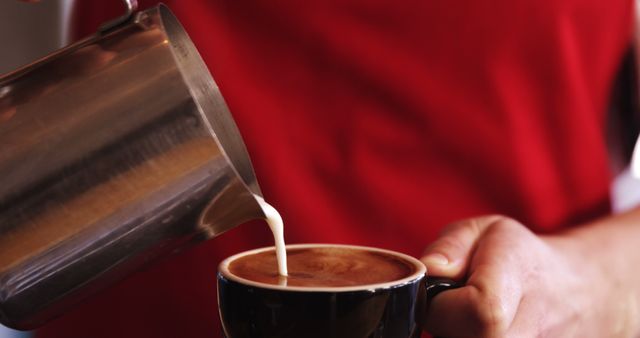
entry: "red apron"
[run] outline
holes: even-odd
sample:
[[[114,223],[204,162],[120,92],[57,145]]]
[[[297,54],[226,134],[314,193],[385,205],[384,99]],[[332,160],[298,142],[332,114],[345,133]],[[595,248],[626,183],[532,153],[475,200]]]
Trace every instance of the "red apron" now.
[[[363,244],[393,249],[417,256],[447,222],[476,215],[500,213],[514,217],[538,232],[548,232],[606,214],[609,209],[608,191],[610,180],[604,134],[605,112],[611,84],[631,35],[633,4],[632,0],[414,1],[328,0],[324,1],[262,0],[166,1],[185,26],[221,88],[246,143],[265,198],[279,210],[284,218],[287,243],[318,242]],[[220,331],[215,292],[216,265],[224,257],[240,251],[273,244],[266,224],[253,221],[180,255],[154,265],[98,295],[39,331],[38,338],[125,337],[148,338],[175,337],[217,337]],[[110,1],[83,1],[79,7],[79,29],[86,34],[121,10]],[[142,1],[143,8],[154,2]]]

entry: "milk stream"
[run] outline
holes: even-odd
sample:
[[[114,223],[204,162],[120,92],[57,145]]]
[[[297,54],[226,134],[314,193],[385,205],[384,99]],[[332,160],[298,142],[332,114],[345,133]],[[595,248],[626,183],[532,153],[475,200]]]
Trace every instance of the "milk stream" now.
[[[283,221],[277,210],[269,204],[260,196],[254,195],[257,201],[266,217],[265,221],[267,222],[273,234],[275,243],[279,274],[282,276],[288,276],[287,265],[287,261],[286,252],[283,229]],[[286,283],[286,278],[281,278],[281,283]]]

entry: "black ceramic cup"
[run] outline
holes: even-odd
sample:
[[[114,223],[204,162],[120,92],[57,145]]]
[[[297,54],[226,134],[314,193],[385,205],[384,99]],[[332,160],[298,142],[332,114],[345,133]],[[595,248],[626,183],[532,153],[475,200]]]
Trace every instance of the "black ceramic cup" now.
[[[425,310],[428,299],[441,291],[455,286],[450,281],[442,280],[427,281],[425,267],[419,260],[401,253],[369,247],[327,244],[304,244],[287,246],[287,252],[310,248],[335,248],[387,255],[410,267],[406,275],[399,279],[381,283],[334,287],[289,286],[269,284],[247,279],[234,274],[229,269],[230,263],[245,256],[267,251],[274,251],[273,247],[248,251],[229,257],[220,264],[218,274],[218,301],[224,336],[228,338],[262,337],[319,338],[411,338],[420,337],[421,332],[416,321],[420,312]]]

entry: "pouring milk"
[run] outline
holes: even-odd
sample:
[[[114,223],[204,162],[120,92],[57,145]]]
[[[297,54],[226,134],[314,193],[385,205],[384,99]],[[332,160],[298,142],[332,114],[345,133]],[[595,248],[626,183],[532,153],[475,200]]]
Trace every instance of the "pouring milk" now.
[[[282,276],[288,276],[287,267],[287,260],[283,229],[283,221],[280,215],[276,209],[265,201],[261,196],[254,195],[266,217],[266,220],[273,234],[275,243],[279,274]]]

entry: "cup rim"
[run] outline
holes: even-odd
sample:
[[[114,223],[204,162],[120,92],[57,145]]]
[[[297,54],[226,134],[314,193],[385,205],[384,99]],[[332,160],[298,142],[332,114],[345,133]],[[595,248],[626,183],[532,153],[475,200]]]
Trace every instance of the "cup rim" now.
[[[373,247],[356,245],[320,243],[307,243],[303,244],[294,244],[286,245],[286,249],[315,248],[320,248],[332,247],[372,251],[383,253],[398,257],[414,265],[417,270],[410,275],[401,279],[382,283],[366,284],[354,286],[332,287],[292,286],[287,286],[277,285],[253,281],[235,275],[230,272],[228,268],[231,262],[241,257],[268,251],[275,250],[275,246],[264,247],[250,250],[235,254],[223,260],[218,267],[218,272],[221,277],[242,284],[264,289],[269,289],[282,291],[305,292],[339,292],[370,291],[400,287],[413,282],[426,276],[426,266],[419,260],[411,256],[395,251]]]

